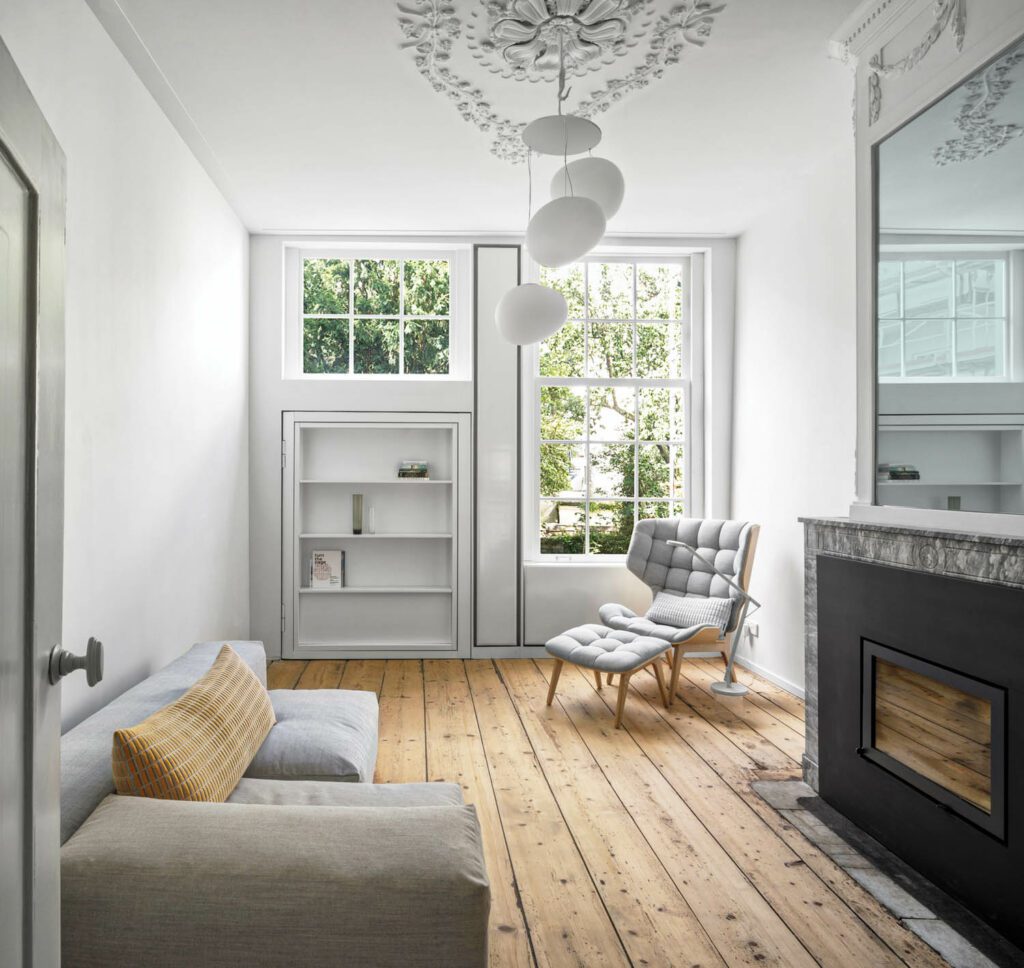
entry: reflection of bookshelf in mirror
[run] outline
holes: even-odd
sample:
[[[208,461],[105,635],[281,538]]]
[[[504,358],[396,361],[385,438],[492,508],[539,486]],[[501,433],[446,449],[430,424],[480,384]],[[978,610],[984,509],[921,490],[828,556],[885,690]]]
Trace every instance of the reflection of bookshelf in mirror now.
[[[877,452],[878,464],[911,465],[919,472],[919,480],[889,480],[879,477],[876,483],[876,500],[879,505],[984,512],[1024,513],[1024,414],[1002,415],[898,415],[879,418]]]
[[[286,413],[284,432],[282,652],[285,657],[403,657],[468,654],[469,580],[469,417],[462,414]],[[341,552],[345,582],[328,587],[310,581],[310,563],[315,552]],[[400,467],[411,457],[428,468],[429,476],[399,476]],[[362,533],[353,531],[353,495],[362,495]]]

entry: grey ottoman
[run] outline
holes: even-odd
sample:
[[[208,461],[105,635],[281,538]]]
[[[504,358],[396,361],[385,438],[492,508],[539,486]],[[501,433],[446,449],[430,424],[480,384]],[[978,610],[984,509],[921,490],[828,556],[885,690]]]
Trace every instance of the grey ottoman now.
[[[556,660],[547,698],[547,705],[552,704],[562,667],[565,662],[594,670],[597,687],[601,688],[601,672],[620,676],[615,721],[615,727],[620,729],[630,677],[649,665],[653,668],[663,703],[667,706],[668,702],[660,659],[673,646],[663,639],[639,635],[623,630],[614,630],[602,625],[586,624],[566,631],[548,641],[544,647]]]

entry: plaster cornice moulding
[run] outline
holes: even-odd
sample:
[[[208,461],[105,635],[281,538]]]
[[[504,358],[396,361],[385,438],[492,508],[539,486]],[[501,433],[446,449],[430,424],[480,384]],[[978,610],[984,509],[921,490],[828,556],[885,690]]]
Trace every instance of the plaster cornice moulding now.
[[[726,3],[706,0],[487,0],[481,5],[470,0],[399,0],[397,7],[403,47],[413,53],[415,67],[434,89],[453,103],[462,118],[491,136],[491,153],[514,164],[525,161],[527,153],[520,134],[530,119],[521,81],[529,87],[543,81],[555,85],[563,52],[572,98],[565,110],[589,119],[661,78],[667,68],[679,62],[685,48],[705,46],[716,18]],[[508,108],[496,107],[507,100]]]

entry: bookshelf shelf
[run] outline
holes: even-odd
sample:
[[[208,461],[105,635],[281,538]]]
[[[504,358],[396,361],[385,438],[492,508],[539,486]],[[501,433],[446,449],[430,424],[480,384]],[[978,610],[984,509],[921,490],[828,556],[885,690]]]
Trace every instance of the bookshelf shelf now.
[[[468,655],[470,614],[469,423],[468,414],[286,413],[283,533],[282,655],[293,658],[351,658]],[[341,561],[341,587],[310,587],[311,557],[317,552],[334,552],[332,566]],[[401,461],[420,460],[429,466],[430,478],[399,479],[395,476]],[[353,495],[362,495],[362,534],[353,533]]]

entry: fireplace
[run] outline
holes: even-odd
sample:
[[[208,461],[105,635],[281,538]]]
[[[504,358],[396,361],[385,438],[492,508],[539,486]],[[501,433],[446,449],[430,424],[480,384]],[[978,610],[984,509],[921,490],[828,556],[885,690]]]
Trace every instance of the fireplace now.
[[[1018,752],[1024,736],[1024,590],[819,554],[816,561],[817,609],[817,654],[818,782],[821,797],[1017,944],[1024,944],[1024,918],[1019,901],[1019,873],[1024,866],[1024,779]]]

